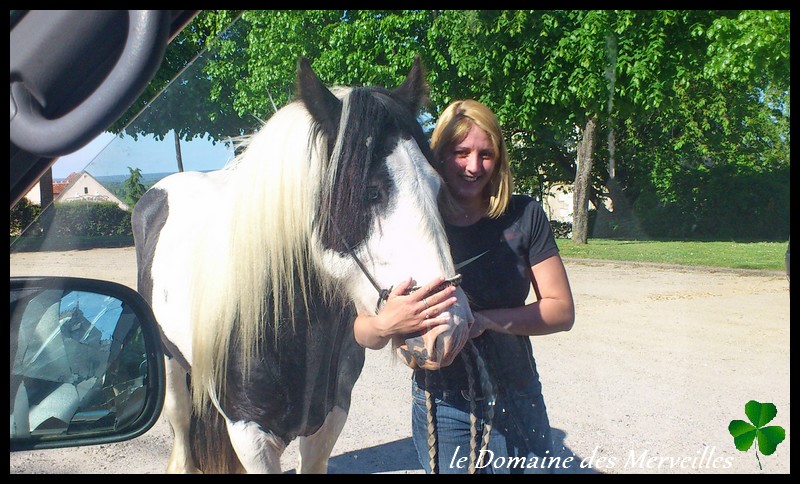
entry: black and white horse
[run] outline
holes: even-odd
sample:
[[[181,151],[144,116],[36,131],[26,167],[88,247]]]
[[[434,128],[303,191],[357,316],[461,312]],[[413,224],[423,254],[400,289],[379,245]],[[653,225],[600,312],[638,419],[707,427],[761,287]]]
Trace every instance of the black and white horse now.
[[[428,88],[418,58],[404,82],[392,91],[377,87],[326,88],[303,58],[297,68],[296,100],[277,112],[247,143],[245,150],[223,169],[208,173],[185,172],[166,177],[143,196],[132,213],[137,256],[139,291],[149,300],[161,327],[167,358],[167,394],[164,410],[175,434],[167,472],[280,472],[280,456],[289,443],[299,437],[300,461],[297,472],[326,472],[330,453],[346,421],[353,386],[363,368],[364,351],[353,339],[355,311],[373,312],[390,285],[410,275],[420,282],[455,274],[436,202],[441,180],[428,162],[429,149],[416,116]],[[458,303],[449,311],[452,321],[426,336],[417,364],[428,369],[448,364],[465,344],[471,315],[464,292],[457,289]]]

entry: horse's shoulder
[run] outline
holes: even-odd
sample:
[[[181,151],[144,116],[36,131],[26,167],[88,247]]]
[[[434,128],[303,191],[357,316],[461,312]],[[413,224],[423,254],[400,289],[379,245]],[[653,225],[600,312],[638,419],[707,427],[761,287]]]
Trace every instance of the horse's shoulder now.
[[[221,169],[210,172],[185,172],[169,175],[158,182],[151,189],[163,192],[164,201],[174,207],[202,207],[208,204],[213,204],[224,191],[229,175]]]

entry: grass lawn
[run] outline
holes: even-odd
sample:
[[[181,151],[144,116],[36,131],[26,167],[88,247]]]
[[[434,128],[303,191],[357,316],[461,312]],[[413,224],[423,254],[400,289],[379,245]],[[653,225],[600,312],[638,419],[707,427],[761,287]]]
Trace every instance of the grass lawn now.
[[[632,241],[603,239],[589,239],[586,245],[573,244],[570,239],[557,239],[562,258],[579,258],[630,261],[746,269],[775,270],[780,271],[785,270],[785,256],[789,242],[753,242],[749,243],[722,241],[699,242],[695,241]]]

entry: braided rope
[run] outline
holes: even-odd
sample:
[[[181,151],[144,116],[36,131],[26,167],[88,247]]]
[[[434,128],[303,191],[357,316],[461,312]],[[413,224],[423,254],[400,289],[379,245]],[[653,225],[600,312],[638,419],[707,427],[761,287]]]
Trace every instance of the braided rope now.
[[[467,347],[477,367],[482,393],[487,402],[485,421],[481,438],[481,453],[476,452],[477,444],[477,429],[478,425],[474,370],[466,351],[460,354],[464,360],[468,381],[468,394],[470,405],[470,414],[471,428],[469,473],[474,475],[477,463],[483,462],[479,459],[479,455],[485,455],[489,445],[493,423],[496,394],[494,385],[490,377],[487,366],[479,351],[472,341],[469,341]],[[432,382],[431,371],[425,370],[425,388],[428,430],[428,445],[431,473],[438,474],[437,443],[437,432],[435,418],[435,405],[434,398],[430,390]]]
[[[435,404],[433,395],[430,391],[431,385],[431,372],[424,369],[425,377],[425,390],[428,428],[428,446],[430,467],[433,474],[438,474],[437,441],[436,443],[437,435],[435,421]]]
[[[483,395],[487,402],[486,409],[486,414],[482,437],[482,450],[488,450],[493,422],[495,408],[496,392],[493,382],[491,378],[485,361],[478,350],[470,340],[470,348],[473,354],[479,374]],[[482,455],[487,454],[484,451]]]
[[[464,361],[465,368],[468,380],[468,396],[470,411],[470,449],[469,474],[475,474],[477,439],[477,425],[475,385],[474,373],[470,359],[466,352],[462,351],[460,355]]]

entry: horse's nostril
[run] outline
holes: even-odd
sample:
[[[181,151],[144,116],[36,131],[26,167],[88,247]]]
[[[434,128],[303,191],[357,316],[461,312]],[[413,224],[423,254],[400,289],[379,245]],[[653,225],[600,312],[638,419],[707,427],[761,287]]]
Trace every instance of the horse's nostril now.
[[[421,366],[425,364],[430,357],[422,337],[422,335],[410,337],[405,339],[405,344],[398,349],[403,354],[407,361],[414,361]]]

